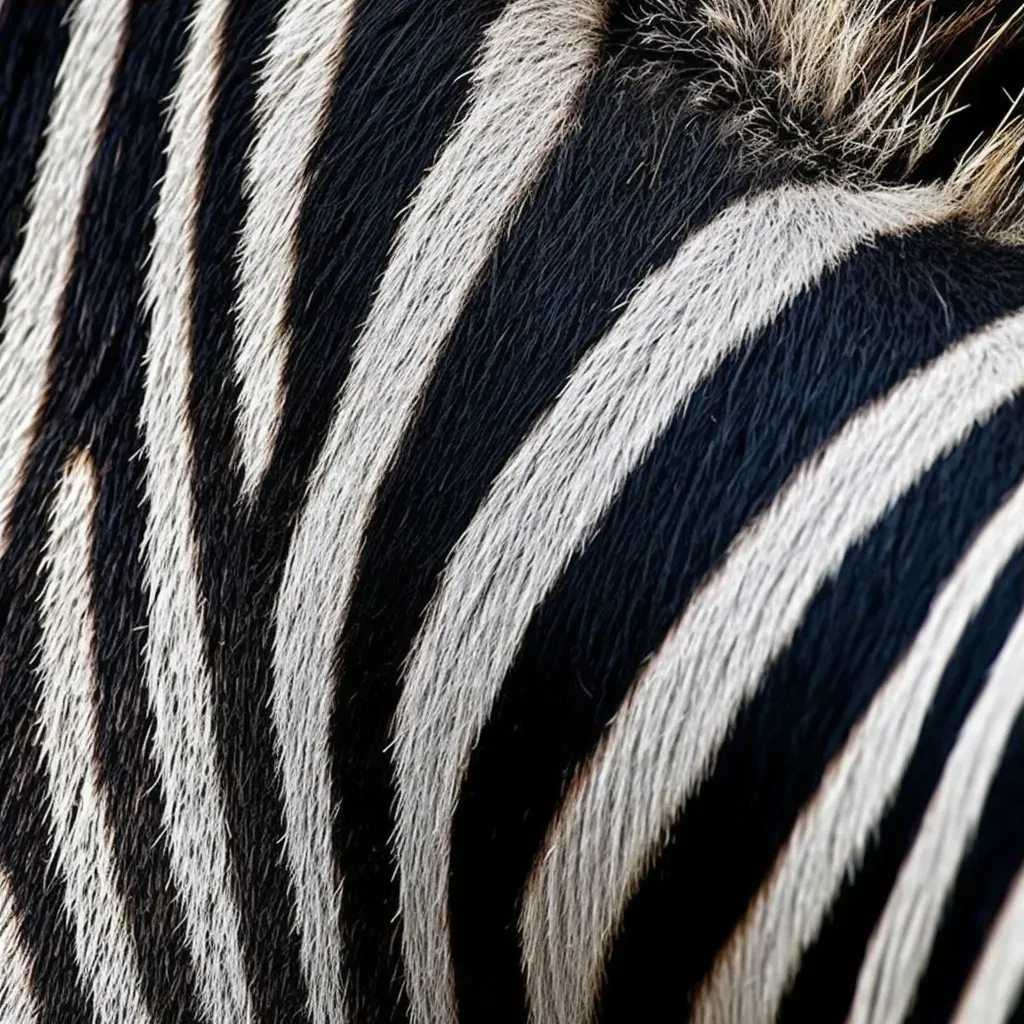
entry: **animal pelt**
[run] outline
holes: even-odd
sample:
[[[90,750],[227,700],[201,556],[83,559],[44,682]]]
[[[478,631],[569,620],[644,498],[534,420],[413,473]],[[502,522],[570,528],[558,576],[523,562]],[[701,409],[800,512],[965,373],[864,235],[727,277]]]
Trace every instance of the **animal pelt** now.
[[[944,184],[958,213],[985,232],[1020,238],[1024,207],[1021,166],[1024,125],[1021,115],[1024,9],[1014,0],[983,0],[963,5],[944,0],[631,0],[621,10],[622,23],[631,23],[630,44],[646,54],[639,71],[655,88],[677,87],[682,103],[695,111],[722,113],[722,128],[746,140],[752,158],[762,163],[785,158],[813,178],[823,175],[847,183]]]
[[[1024,736],[1012,690],[1024,638],[1024,248],[1003,243],[1018,223],[1021,126],[1014,103],[1024,17],[991,0],[753,0],[0,0],[0,1021],[338,1024],[615,1024],[649,1020],[838,1021],[896,953],[915,960],[888,980],[891,1002],[917,1000],[918,1020],[949,1019],[980,955],[997,964],[1024,838]],[[958,735],[984,738],[992,716],[1010,738],[985,750],[959,744],[950,785],[971,784],[969,814],[947,785],[932,816],[960,846],[915,843]],[[904,862],[947,918],[918,922],[895,887]],[[885,912],[875,959],[863,954]]]

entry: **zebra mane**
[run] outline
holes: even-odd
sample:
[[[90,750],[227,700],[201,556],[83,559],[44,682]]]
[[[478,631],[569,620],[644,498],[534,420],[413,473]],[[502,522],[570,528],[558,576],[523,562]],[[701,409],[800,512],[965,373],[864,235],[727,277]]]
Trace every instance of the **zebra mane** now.
[[[671,77],[676,58],[698,73],[687,76],[684,95],[693,108],[726,114],[723,123],[752,143],[754,159],[769,161],[777,154],[815,173],[858,184],[942,182],[956,213],[987,234],[1024,239],[1024,122],[1020,112],[1024,84],[1006,71],[1024,47],[1024,4],[985,0],[964,7],[938,0],[638,0],[632,7],[636,43],[652,57],[644,67],[655,83]]]

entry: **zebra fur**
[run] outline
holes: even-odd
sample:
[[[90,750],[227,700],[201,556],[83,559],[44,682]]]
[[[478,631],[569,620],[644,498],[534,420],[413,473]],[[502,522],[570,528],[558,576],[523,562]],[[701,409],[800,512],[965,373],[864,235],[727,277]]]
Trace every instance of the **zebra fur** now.
[[[1024,585],[1024,267],[1016,83],[1021,16],[1011,4],[859,0],[93,0],[43,4],[6,0],[0,17],[0,316],[0,1020],[11,1021],[607,1022],[666,1017],[706,1021],[1003,1021],[1021,1013],[1024,827],[1019,819]]]

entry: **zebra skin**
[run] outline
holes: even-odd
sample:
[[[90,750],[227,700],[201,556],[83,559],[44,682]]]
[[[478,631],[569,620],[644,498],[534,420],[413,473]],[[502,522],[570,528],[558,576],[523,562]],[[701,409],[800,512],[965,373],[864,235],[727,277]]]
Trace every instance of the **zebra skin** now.
[[[698,1024],[1024,1020],[1024,189],[1019,175],[1024,51],[1015,4],[843,0],[0,0],[0,1021],[5,1023],[575,1024],[690,1020]]]

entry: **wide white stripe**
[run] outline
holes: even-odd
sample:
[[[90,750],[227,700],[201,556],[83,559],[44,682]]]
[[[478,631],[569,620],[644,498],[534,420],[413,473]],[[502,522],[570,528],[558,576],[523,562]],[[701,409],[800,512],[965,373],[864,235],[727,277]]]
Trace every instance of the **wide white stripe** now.
[[[962,995],[954,1019],[954,1024],[1000,1024],[1008,1020],[1024,988],[1024,869],[1020,869],[1016,875],[981,956]],[[1024,656],[1016,668],[1019,675],[1024,676]],[[1024,631],[1024,617],[1015,628]]]
[[[696,1024],[773,1021],[785,992],[795,977],[803,954],[817,934],[844,881],[860,863],[872,835],[895,794],[913,754],[923,724],[945,670],[965,630],[1009,560],[1024,542],[1024,488],[1022,484],[990,519],[933,602],[928,616],[913,645],[872,700],[870,707],[828,769],[816,795],[802,813],[774,869],[719,957],[698,996],[692,1017]]]
[[[97,1020],[114,1024],[133,1024],[150,1020],[140,985],[134,946],[127,930],[124,904],[119,891],[104,792],[101,786],[96,759],[97,748],[95,640],[92,575],[92,545],[97,497],[95,468],[89,454],[81,452],[68,463],[56,496],[42,570],[45,580],[41,603],[41,744],[46,763],[55,859],[65,881],[65,906],[74,930],[77,966],[85,988],[91,992]]]
[[[237,433],[246,495],[253,497],[272,458],[283,407],[285,365],[291,342],[287,314],[298,261],[299,224],[309,181],[309,161],[327,119],[331,97],[355,11],[355,0],[291,0],[279,19],[265,61],[256,102],[258,129],[249,157],[245,186],[248,206],[242,232],[239,270],[238,337],[235,366],[240,388]]]
[[[947,899],[951,894],[963,857],[974,837],[989,789],[1000,763],[1011,730],[1024,705],[1024,617],[1019,618],[989,673],[987,683],[968,714],[926,811],[913,846],[904,863],[868,947],[848,1021],[852,1024],[898,1024],[910,1013],[919,980],[925,971]],[[1006,988],[1014,979],[1006,977],[992,993],[979,993],[973,1005],[984,1005],[981,999],[991,999],[991,1010],[997,1006],[996,998],[1010,998]],[[992,1013],[983,1018],[989,1022],[999,1019]],[[1018,332],[1018,349],[1023,348]]]
[[[148,504],[144,551],[149,600],[146,679],[155,721],[153,744],[164,795],[164,818],[173,876],[180,898],[203,1011],[211,1021],[250,1021],[251,1007],[239,937],[212,714],[211,678],[206,658],[193,492],[193,441],[189,404],[191,376],[191,310],[194,290],[196,221],[211,108],[219,72],[228,0],[201,0],[195,12],[182,72],[171,107],[167,166],[158,201],[146,293],[151,322],[142,413]]]
[[[7,871],[0,864],[0,1024],[36,1024],[39,1015],[32,987],[30,964],[21,942],[17,911]]]
[[[130,0],[77,0],[72,16],[69,44],[59,72],[45,140],[37,171],[23,245],[12,272],[11,286],[0,342],[0,557],[9,543],[10,513],[19,488],[36,425],[46,395],[48,366],[60,325],[64,294],[77,252],[79,224],[86,191],[127,29]]]
[[[313,473],[308,500],[291,545],[277,611],[274,710],[284,787],[287,853],[293,874],[303,960],[316,1024],[327,1022],[339,1001],[338,881],[332,872],[329,725],[333,688],[333,652],[346,615],[364,532],[378,487],[398,447],[445,342],[500,233],[506,229],[569,125],[575,102],[595,63],[604,5],[596,0],[514,0],[490,26],[473,72],[469,108],[415,195],[353,358],[323,452]],[[419,970],[415,963],[408,976],[414,1014],[439,1024],[450,1017],[450,1003],[435,1006],[433,981]]]
[[[830,444],[800,467],[771,506],[737,537],[726,560],[695,595],[641,675],[589,764],[580,772],[546,842],[546,850],[527,889],[522,920],[529,995],[536,1022],[576,1023],[588,1019],[597,993],[607,949],[628,902],[682,808],[708,773],[738,711],[755,692],[766,668],[792,638],[821,583],[838,569],[848,551],[939,458],[1024,385],[1024,322],[1014,320],[959,345],[851,420]]]
[[[399,798],[398,845],[407,958],[412,976],[431,979],[438,999],[450,1000],[451,978],[447,914],[450,829],[459,780],[533,611],[576,550],[583,546],[626,478],[686,402],[699,382],[827,268],[867,238],[933,217],[941,210],[937,196],[929,192],[848,193],[832,188],[784,188],[736,204],[686,242],[672,262],[649,276],[609,333],[584,357],[552,411],[542,418],[496,480],[487,499],[453,553],[414,650],[396,720],[396,751]],[[432,1003],[434,1019],[445,1021],[451,1002]]]

